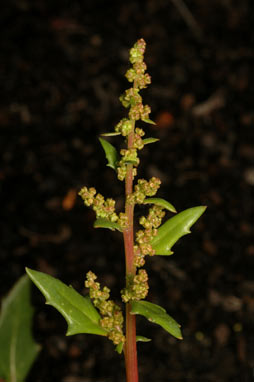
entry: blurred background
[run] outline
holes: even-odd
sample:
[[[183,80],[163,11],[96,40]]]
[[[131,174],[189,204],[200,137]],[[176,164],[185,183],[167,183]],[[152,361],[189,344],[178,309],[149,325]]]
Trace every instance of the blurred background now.
[[[159,176],[163,182],[158,195],[170,201],[178,211],[198,205],[207,205],[208,209],[192,230],[193,234],[183,238],[174,246],[174,256],[147,259],[147,268],[150,278],[149,300],[162,306],[182,325],[184,340],[178,341],[142,317],[138,317],[138,333],[153,339],[151,343],[139,344],[140,381],[177,382],[254,382],[254,244],[253,240],[254,140],[253,122],[254,4],[252,0],[145,0],[114,1],[86,0],[10,0],[1,2],[0,72],[1,86],[0,121],[0,191],[1,195],[0,298],[5,295],[27,266],[54,275],[84,294],[84,276],[91,268],[99,277],[99,281],[112,289],[112,297],[119,301],[118,291],[124,284],[123,246],[121,234],[93,228],[94,213],[82,205],[77,193],[83,185],[93,186],[106,197],[115,197],[121,209],[123,201],[123,184],[117,181],[112,169],[105,167],[105,158],[97,138],[101,133],[111,131],[125,113],[117,98],[129,85],[124,75],[128,67],[128,49],[142,36],[148,44],[145,59],[153,84],[141,93],[152,109],[151,117],[158,125],[146,127],[147,135],[160,138],[160,142],[145,148],[141,153],[140,177]],[[113,382],[124,380],[124,358],[117,354],[110,342],[98,336],[82,335],[65,338],[66,324],[60,313],[45,305],[43,296],[33,287],[33,303],[35,307],[34,335],[42,350],[26,382]],[[110,141],[117,146],[122,140],[114,136]]]

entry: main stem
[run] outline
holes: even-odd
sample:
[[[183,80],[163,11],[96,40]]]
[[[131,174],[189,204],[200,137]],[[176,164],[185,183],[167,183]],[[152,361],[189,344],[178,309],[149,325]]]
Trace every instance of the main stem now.
[[[131,164],[127,164],[127,169],[125,185],[125,191],[126,199],[125,212],[128,218],[128,228],[123,232],[124,240],[125,251],[126,273],[126,281],[129,275],[136,275],[136,268],[134,262],[134,243],[133,224],[134,206],[127,202],[127,197],[132,193],[133,189],[133,167]],[[130,303],[126,303],[126,340],[124,352],[125,356],[126,382],[138,382],[138,365],[137,358],[136,335],[136,319],[135,315],[130,314],[131,308]],[[134,130],[135,124],[133,121],[133,131],[129,134],[128,139],[128,149],[132,148],[133,144],[134,136]]]

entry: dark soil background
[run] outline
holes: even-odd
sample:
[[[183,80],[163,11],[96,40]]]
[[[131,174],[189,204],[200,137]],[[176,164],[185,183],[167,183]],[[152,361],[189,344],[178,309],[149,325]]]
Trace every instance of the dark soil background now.
[[[141,177],[159,176],[163,182],[159,194],[174,204],[178,211],[201,204],[209,206],[206,213],[192,229],[193,234],[183,238],[174,248],[175,254],[169,258],[159,257],[148,259],[147,266],[150,277],[149,300],[163,306],[182,325],[184,341],[176,340],[161,329],[140,317],[138,321],[138,333],[152,338],[152,342],[139,345],[140,382],[226,382],[254,382],[254,246],[253,238],[254,142],[254,83],[253,78],[254,50],[253,46],[254,3],[250,0],[184,0],[111,1],[89,0],[8,0],[1,2],[0,72],[1,82],[0,129],[1,253],[0,296],[4,296],[24,271],[25,266],[46,272],[84,292],[83,284],[86,272],[91,269],[98,275],[101,283],[110,286],[114,299],[119,299],[118,290],[123,287],[124,270],[121,234],[92,229],[94,213],[84,207],[77,193],[83,185],[94,186],[107,197],[113,196],[122,205],[123,184],[117,181],[112,170],[105,166],[105,157],[97,139],[100,133],[111,131],[125,112],[117,99],[129,85],[123,75],[128,67],[128,49],[142,36],[147,42],[146,60],[153,84],[143,92],[144,101],[152,106],[151,118],[157,122],[156,128],[148,126],[147,136],[159,137],[161,141],[142,150]],[[124,363],[109,341],[98,336],[82,335],[65,338],[66,323],[58,312],[44,304],[44,297],[33,287],[33,303],[35,307],[34,335],[43,348],[26,382],[124,382]],[[121,141],[116,137],[110,140],[117,146]]]

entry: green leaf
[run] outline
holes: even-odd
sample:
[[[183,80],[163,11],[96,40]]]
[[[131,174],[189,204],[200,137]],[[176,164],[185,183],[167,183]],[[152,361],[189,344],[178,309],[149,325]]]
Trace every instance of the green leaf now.
[[[204,212],[206,208],[205,206],[199,206],[184,210],[168,220],[158,229],[158,232],[151,242],[151,244],[157,255],[172,255],[173,253],[171,250],[172,246],[176,243],[178,239],[185,235],[190,233],[190,228],[198,219]]]
[[[103,218],[99,218],[95,220],[94,224],[94,228],[106,228],[110,229],[114,231],[115,229],[121,232],[122,232],[122,228],[121,227],[118,223],[112,222],[107,219]]]
[[[33,308],[30,302],[30,289],[31,283],[27,275],[21,277],[11,290],[7,297],[3,299],[0,320],[0,377],[4,378],[7,382],[23,382],[27,375],[40,350],[40,346],[34,341],[31,328],[32,326]]]
[[[123,350],[124,343],[122,342],[120,342],[116,347],[115,349],[118,354],[121,354]]]
[[[152,340],[148,338],[143,336],[136,336],[136,342],[149,342]]]
[[[110,133],[106,133],[100,134],[103,136],[117,136],[122,134],[119,132],[108,132]]]
[[[156,125],[156,123],[150,119],[142,119],[143,122],[150,124]]]
[[[147,138],[143,139],[143,141],[144,145],[153,143],[159,141],[159,139],[150,137],[151,138]]]
[[[84,297],[81,295],[70,286],[66,285],[59,280],[47,274],[26,268],[26,272],[34,283],[40,290],[46,299],[46,304],[53,306],[61,313],[67,322],[68,328],[66,335],[72,335],[80,333],[87,333],[105,336],[108,333],[98,324],[101,317],[93,305],[89,297]]]
[[[160,198],[146,198],[143,202],[143,204],[154,204],[162,207],[170,211],[171,212],[175,213],[177,212],[175,208],[172,204],[165,200]]]
[[[152,340],[143,336],[136,336],[136,342],[149,342]],[[122,341],[121,343],[117,345],[115,350],[116,350],[118,354],[121,354],[123,350],[124,345]]]
[[[155,304],[151,303],[147,301],[135,301],[131,303],[132,310],[131,308],[131,314],[137,314],[141,315],[145,317],[150,321],[155,323],[161,326],[165,330],[178,339],[182,339],[182,335],[181,333],[180,326],[172,317],[168,315],[165,309]]]
[[[106,158],[108,161],[108,162],[107,166],[110,167],[115,170],[117,169],[118,155],[117,151],[114,146],[107,141],[102,138],[99,138],[99,140],[104,150],[106,157]]]

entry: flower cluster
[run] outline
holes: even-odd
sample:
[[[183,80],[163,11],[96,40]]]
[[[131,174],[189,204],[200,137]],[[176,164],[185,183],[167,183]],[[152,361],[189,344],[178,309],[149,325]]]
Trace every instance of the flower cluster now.
[[[123,161],[128,164],[129,163],[137,166],[139,163],[139,158],[137,156],[137,150],[134,148],[130,148],[132,149],[122,149],[121,148],[120,153],[122,157],[122,161]]]
[[[126,214],[127,213],[121,213],[123,212],[119,213],[119,218],[117,223],[121,226],[122,230],[126,229],[127,228],[129,224],[128,217]]]
[[[151,111],[150,107],[147,105],[143,105],[140,90],[146,87],[152,82],[149,74],[145,73],[146,69],[146,64],[144,63],[145,41],[141,38],[130,51],[130,60],[132,67],[126,72],[126,76],[129,82],[133,82],[133,87],[126,90],[120,97],[120,101],[125,108],[129,108],[128,118],[123,118],[115,127],[115,131],[122,134],[125,138],[126,137],[133,133],[133,139],[127,150],[121,150],[120,154],[122,157],[118,164],[117,173],[118,179],[122,181],[125,179],[128,165],[132,165],[132,177],[136,176],[137,172],[136,168],[140,162],[137,154],[137,150],[141,150],[144,146],[142,138],[144,134],[143,130],[138,128],[135,129],[135,122],[139,120],[150,123],[149,115]]]
[[[137,87],[140,89],[146,88],[148,84],[152,83],[151,82],[151,79],[149,75],[150,74],[145,74],[146,69],[146,65],[144,62],[144,54],[146,46],[145,40],[141,39],[139,40],[138,40],[130,51],[130,61],[133,65],[133,68],[129,69],[126,73],[126,75],[125,75],[129,82],[135,82]]]
[[[139,93],[139,89],[137,88],[129,88],[119,97],[121,98],[119,98],[122,104],[125,108],[131,107],[132,105],[141,104],[142,102],[142,98]]]
[[[147,196],[154,196],[159,188],[161,183],[160,179],[156,178],[157,177],[153,177],[148,181],[147,181],[143,179],[139,179],[137,183],[134,188],[134,192],[130,195],[128,197],[128,203],[133,204],[142,204]]]
[[[133,128],[133,122],[130,120],[126,118],[122,118],[119,123],[115,126],[115,131],[119,133],[119,132],[125,137],[129,135]]]
[[[123,324],[123,315],[119,306],[115,304],[112,300],[109,300],[110,294],[109,288],[105,287],[101,290],[100,283],[96,282],[97,276],[93,272],[89,271],[86,276],[85,286],[89,289],[89,293],[90,297],[93,301],[93,303],[99,310],[102,317],[100,324],[108,333],[107,337],[116,345],[120,344],[125,342],[125,337],[122,330]]]
[[[148,293],[149,286],[148,285],[148,277],[147,273],[144,269],[140,269],[136,275],[135,276],[129,275],[127,281],[127,287],[121,291],[121,294],[123,302],[126,303],[132,300],[132,301],[136,301],[140,300],[145,299]]]
[[[138,222],[146,229],[137,231],[136,236],[136,243],[138,243],[134,246],[135,262],[135,266],[140,267],[144,265],[145,261],[144,257],[147,255],[153,256],[155,253],[150,243],[153,238],[157,235],[157,229],[160,225],[163,218],[165,214],[162,207],[154,205],[153,207],[149,209],[149,213],[147,217],[142,216]]]
[[[129,149],[121,149],[120,154],[122,157],[118,163],[117,172],[119,180],[124,180],[126,175],[127,169],[127,165],[130,164],[133,166],[132,172],[133,178],[137,173],[137,167],[140,161],[138,157],[138,153],[137,150],[141,150],[144,146],[142,138],[145,134],[141,128],[136,128],[134,133],[133,142],[133,147]],[[121,131],[122,135],[126,135],[126,131],[129,131],[130,126],[129,124],[130,120],[124,119],[120,121],[116,130]]]
[[[151,111],[151,110],[150,106],[146,105],[145,106],[141,103],[137,103],[131,107],[129,112],[129,116],[131,120],[136,120],[136,121],[140,119],[145,121],[145,120],[149,119],[149,115]]]
[[[97,219],[98,218],[105,218],[111,221],[112,222],[117,222],[118,218],[117,214],[115,212],[115,200],[108,198],[107,197],[106,201],[102,195],[98,193],[96,195],[96,191],[95,188],[91,187],[91,188],[84,187],[80,190],[79,194],[82,198],[84,200],[84,204],[87,206],[92,206],[93,210],[95,211]]]
[[[144,55],[146,44],[144,40],[140,38],[134,46],[130,51],[130,56],[129,60],[134,65],[126,73],[126,77],[129,82],[133,82],[133,87],[127,90],[120,96],[120,100],[122,104],[125,108],[130,108],[129,115],[130,120],[144,120],[149,119],[149,114],[151,111],[150,107],[142,104],[142,98],[139,93],[140,90],[147,87],[151,82],[151,78],[149,74],[145,73],[147,67],[144,61]]]
[[[122,181],[125,180],[126,175],[127,171],[127,164],[132,164],[132,166],[138,165],[139,163],[139,158],[137,157],[137,153],[135,149],[125,150],[123,148],[122,154],[123,156],[121,160],[119,161],[117,169],[117,175],[118,179]],[[137,170],[134,166],[134,168],[132,168],[132,173],[133,179],[137,174]],[[133,158],[134,156],[135,160],[132,160],[129,158]]]
[[[86,206],[91,206],[95,212],[97,218],[105,218],[111,222],[116,223],[116,222],[120,225],[123,230],[128,226],[128,219],[125,213],[120,213],[118,217],[115,211],[115,200],[107,197],[106,201],[102,195],[96,192],[95,188],[91,187],[91,188],[84,187],[80,190],[79,194],[82,198]]]
[[[136,128],[135,131],[134,138],[133,147],[139,150],[141,150],[144,146],[144,144],[142,138],[145,134],[145,132],[140,128]]]

